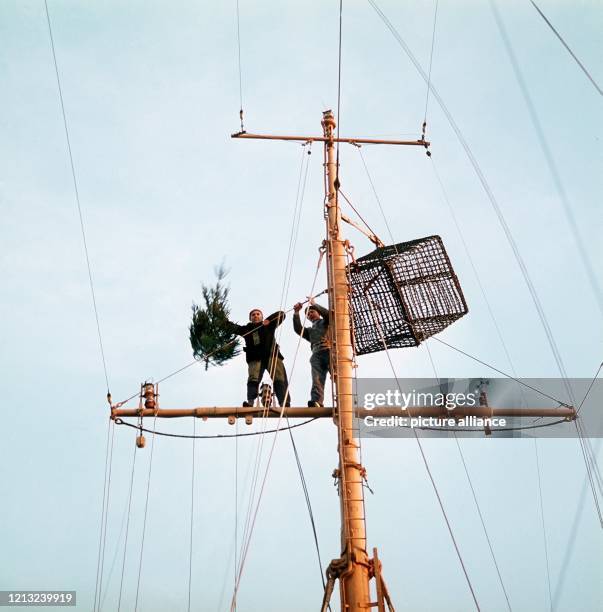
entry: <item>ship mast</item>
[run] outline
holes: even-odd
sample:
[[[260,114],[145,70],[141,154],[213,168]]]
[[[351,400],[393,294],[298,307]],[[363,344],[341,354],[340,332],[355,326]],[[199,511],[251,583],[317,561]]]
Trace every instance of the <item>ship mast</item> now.
[[[381,573],[381,565],[375,548],[371,559],[367,550],[366,535],[366,518],[364,512],[364,486],[365,470],[360,461],[359,442],[354,425],[354,418],[370,414],[384,416],[408,416],[409,412],[398,407],[377,408],[368,412],[362,407],[354,407],[353,371],[354,363],[350,310],[350,286],[347,267],[350,246],[342,231],[342,216],[338,201],[339,173],[336,143],[363,144],[415,145],[427,148],[431,144],[423,139],[406,141],[353,138],[339,138],[335,136],[336,121],[331,110],[324,112],[322,120],[323,136],[264,135],[241,132],[232,135],[232,138],[295,141],[305,143],[317,141],[325,143],[325,201],[327,229],[326,249],[328,262],[327,272],[330,320],[329,330],[331,343],[331,373],[334,390],[334,408],[283,408],[279,411],[266,411],[256,407],[203,407],[183,409],[159,409],[158,389],[148,382],[141,385],[140,404],[138,409],[125,409],[121,407],[125,402],[111,406],[111,418],[121,423],[121,417],[138,417],[141,431],[137,439],[138,446],[143,448],[142,421],[144,417],[165,417],[227,418],[231,424],[242,416],[250,424],[254,416],[266,418],[303,416],[333,418],[337,424],[339,464],[334,474],[338,480],[341,520],[341,556],[332,560],[327,569],[327,582],[321,609],[326,612],[337,579],[339,581],[341,612],[363,612],[371,608],[384,612],[387,607],[392,612],[394,608]],[[473,415],[482,417],[503,416],[552,416],[573,420],[576,416],[575,408],[569,406],[550,408],[494,408],[487,405],[469,408],[460,406],[450,413],[443,407],[426,406],[413,408],[413,416],[462,416]],[[370,578],[375,578],[376,601],[371,601]]]
[[[375,549],[373,559],[367,553],[363,481],[365,470],[360,462],[359,441],[354,428],[354,412],[353,377],[354,357],[350,324],[349,297],[350,287],[347,275],[349,243],[343,236],[341,211],[338,203],[339,173],[336,143],[341,142],[357,144],[363,143],[429,146],[423,139],[414,141],[390,141],[366,139],[337,138],[335,132],[336,124],[334,114],[329,110],[324,112],[321,124],[323,129],[323,137],[275,136],[240,133],[232,137],[284,140],[323,141],[325,149],[325,182],[327,191],[325,200],[327,227],[327,272],[330,318],[331,370],[335,399],[333,415],[338,428],[338,444],[339,464],[334,474],[338,479],[341,519],[341,556],[330,563],[327,572],[328,581],[321,610],[327,609],[335,580],[339,580],[342,612],[362,612],[374,606],[383,612],[386,600],[389,608],[393,610],[380,570],[380,565]],[[371,602],[370,577],[376,577],[377,602]]]
[[[327,572],[330,579],[339,577],[340,587],[341,611],[366,609],[370,601],[369,578],[369,561],[366,546],[366,530],[364,508],[363,468],[360,462],[359,441],[354,429],[354,408],[352,380],[353,372],[353,354],[349,310],[349,285],[346,271],[347,257],[347,244],[343,236],[341,213],[338,200],[338,163],[334,139],[335,119],[331,111],[326,111],[323,116],[322,125],[325,139],[326,161],[325,167],[327,191],[326,197],[327,217],[327,249],[328,265],[327,270],[330,319],[335,324],[331,326],[331,352],[332,378],[335,390],[335,408],[337,417],[339,465],[337,471],[341,512],[341,559],[332,561]]]

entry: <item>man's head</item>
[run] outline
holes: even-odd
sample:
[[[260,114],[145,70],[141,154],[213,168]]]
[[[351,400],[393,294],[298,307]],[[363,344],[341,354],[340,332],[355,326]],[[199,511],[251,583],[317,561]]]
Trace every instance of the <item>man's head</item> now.
[[[249,315],[249,319],[251,323],[258,324],[262,322],[264,318],[263,315],[262,311],[259,309],[255,308],[250,311]]]
[[[321,318],[321,316],[319,312],[316,308],[315,306],[311,305],[306,309],[307,318],[312,322],[314,322]]]

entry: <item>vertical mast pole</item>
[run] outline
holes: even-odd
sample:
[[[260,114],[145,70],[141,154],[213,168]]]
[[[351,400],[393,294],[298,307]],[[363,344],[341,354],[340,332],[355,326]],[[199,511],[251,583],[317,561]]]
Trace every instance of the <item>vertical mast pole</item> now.
[[[338,171],[334,139],[335,119],[331,111],[325,111],[322,123],[325,138],[326,158],[325,168],[327,183],[328,272],[329,304],[332,324],[332,377],[335,387],[339,451],[339,490],[342,526],[341,533],[342,559],[346,561],[346,568],[339,576],[342,612],[356,612],[367,610],[370,602],[369,575],[369,559],[367,555],[362,472],[359,454],[359,443],[354,431],[352,374],[353,370],[353,354],[348,301],[349,286],[346,270],[346,244],[341,233],[341,214],[338,204]]]

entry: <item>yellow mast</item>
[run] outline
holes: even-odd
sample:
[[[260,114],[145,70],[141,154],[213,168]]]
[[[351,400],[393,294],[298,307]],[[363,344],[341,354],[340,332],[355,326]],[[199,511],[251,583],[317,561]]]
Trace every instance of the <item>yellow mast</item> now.
[[[342,223],[336,182],[338,177],[338,172],[334,137],[335,119],[331,111],[325,111],[322,123],[325,138],[327,191],[326,205],[327,209],[327,241],[329,305],[331,316],[332,362],[332,378],[335,389],[335,405],[338,434],[339,465],[338,469],[341,516],[341,563],[331,563],[330,570],[343,566],[343,571],[339,571],[341,610],[354,612],[367,609],[370,602],[369,577],[369,562],[366,546],[366,537],[362,473],[364,468],[360,465],[359,442],[354,431],[354,415],[352,378],[353,374],[353,353],[349,312],[349,285],[346,271],[347,257],[346,244],[341,231]]]

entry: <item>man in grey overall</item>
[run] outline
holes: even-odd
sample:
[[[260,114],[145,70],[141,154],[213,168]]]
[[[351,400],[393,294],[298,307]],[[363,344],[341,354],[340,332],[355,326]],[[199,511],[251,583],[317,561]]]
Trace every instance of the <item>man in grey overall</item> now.
[[[312,323],[311,327],[302,326],[299,313],[302,307],[301,303],[294,304],[293,330],[303,338],[310,342],[312,351],[310,360],[312,381],[311,398],[308,403],[308,407],[322,407],[324,400],[324,387],[327,373],[330,369],[330,344],[328,331],[329,321],[329,310],[315,303],[311,298],[310,303],[306,311],[308,320]]]

